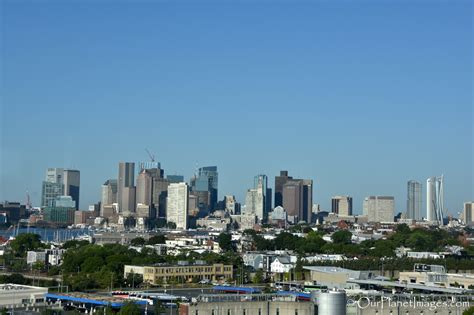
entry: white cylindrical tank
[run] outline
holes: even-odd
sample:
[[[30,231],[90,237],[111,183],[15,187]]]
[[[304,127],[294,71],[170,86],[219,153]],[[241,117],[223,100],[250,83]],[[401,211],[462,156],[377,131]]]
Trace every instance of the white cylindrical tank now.
[[[318,292],[312,291],[312,301],[317,305],[318,309],[318,315],[346,315],[346,295],[345,291],[341,290],[334,290],[330,291],[324,291]]]

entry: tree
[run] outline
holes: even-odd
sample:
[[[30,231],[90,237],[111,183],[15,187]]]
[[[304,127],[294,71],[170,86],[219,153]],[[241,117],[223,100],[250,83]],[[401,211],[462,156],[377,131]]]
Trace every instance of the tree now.
[[[151,236],[147,242],[148,245],[163,244],[167,243],[166,242],[166,238],[165,235],[161,234]]]
[[[158,299],[155,303],[154,307],[154,311],[155,315],[162,315],[160,314],[165,313],[165,309],[161,301],[159,300]]]
[[[253,283],[256,284],[260,284],[264,282],[263,270],[262,269],[258,269],[255,274],[252,280]]]
[[[123,305],[118,313],[118,315],[141,315],[141,312],[139,307],[132,301],[128,301]]]
[[[80,247],[85,246],[89,244],[90,244],[90,242],[86,240],[67,240],[62,246],[63,249],[77,248]]]
[[[352,233],[346,230],[339,230],[332,234],[331,238],[335,244],[350,244],[351,242],[352,237]]]
[[[135,238],[130,241],[130,245],[133,246],[139,246],[137,247],[145,245],[146,242],[144,238],[142,237],[137,237]]]
[[[463,312],[462,315],[474,315],[474,306],[472,307],[471,307]]]
[[[32,265],[32,269],[34,270],[41,271],[45,270],[45,263],[42,261],[37,261]]]
[[[127,284],[129,284],[132,289],[140,286],[143,282],[143,276],[139,274],[135,274],[134,272],[128,274],[126,280]]]
[[[404,223],[399,225],[398,225],[396,229],[396,232],[402,234],[410,234],[411,231],[408,225]]]
[[[32,233],[25,233],[17,236],[10,244],[12,250],[17,257],[22,257],[26,256],[27,251],[35,250],[43,247],[41,240],[40,235]]]
[[[233,247],[231,235],[227,233],[220,233],[217,239],[220,247],[223,251],[233,251]]]

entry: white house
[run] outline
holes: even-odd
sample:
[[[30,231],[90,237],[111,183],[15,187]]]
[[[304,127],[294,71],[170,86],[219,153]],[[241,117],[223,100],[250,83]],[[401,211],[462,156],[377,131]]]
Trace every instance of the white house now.
[[[285,256],[281,257],[277,257],[271,264],[271,272],[274,273],[285,273],[290,272],[291,269],[295,267],[295,264],[291,262],[289,257],[283,257]]]

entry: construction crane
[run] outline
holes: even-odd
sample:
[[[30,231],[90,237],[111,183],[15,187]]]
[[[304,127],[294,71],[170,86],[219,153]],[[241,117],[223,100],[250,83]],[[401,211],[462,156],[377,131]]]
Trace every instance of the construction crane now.
[[[146,147],[145,149],[151,160],[151,162],[155,162],[155,155],[153,155]]]

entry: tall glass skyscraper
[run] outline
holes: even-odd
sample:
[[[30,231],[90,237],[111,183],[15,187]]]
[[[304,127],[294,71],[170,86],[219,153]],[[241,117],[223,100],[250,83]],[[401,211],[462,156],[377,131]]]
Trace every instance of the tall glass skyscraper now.
[[[203,167],[198,169],[198,173],[196,178],[192,182],[192,190],[195,191],[200,192],[209,191],[209,210],[214,210],[217,204],[218,196],[218,172],[216,166],[209,166],[207,167]]]
[[[422,203],[421,185],[418,181],[410,180],[407,184],[407,211],[406,213],[407,219],[418,220],[422,219],[421,213]]]
[[[427,220],[431,222],[435,223],[439,225],[443,225],[444,207],[444,177],[443,176],[439,177],[431,177],[427,179]]]

